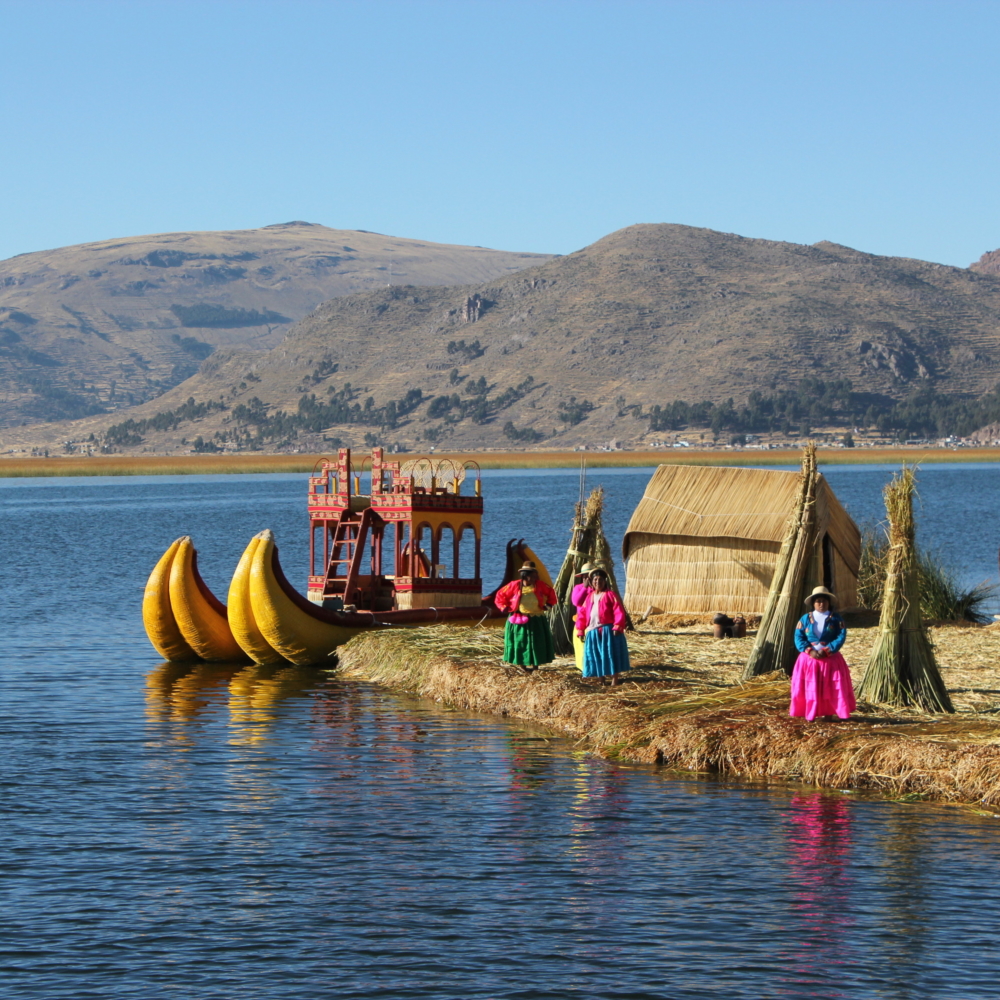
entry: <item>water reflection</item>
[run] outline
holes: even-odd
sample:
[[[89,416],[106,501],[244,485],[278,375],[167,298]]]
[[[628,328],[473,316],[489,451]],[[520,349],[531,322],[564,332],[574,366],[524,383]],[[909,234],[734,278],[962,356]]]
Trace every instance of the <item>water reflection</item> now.
[[[627,793],[627,780],[618,767],[595,767],[593,761],[578,757],[575,762],[573,778],[573,799],[570,811],[571,831],[571,850],[575,853],[596,851],[605,856],[613,856],[615,852],[615,841],[624,831],[629,808],[629,799]]]
[[[594,960],[618,950],[617,944],[611,944],[616,936],[615,928],[631,918],[628,912],[633,905],[619,889],[631,876],[629,818],[632,803],[627,792],[628,776],[619,767],[577,756],[572,769],[572,798],[568,813],[570,832],[565,850],[581,890],[567,900],[577,933],[595,937],[587,956]]]
[[[885,866],[883,877],[884,904],[879,919],[883,947],[894,962],[905,967],[918,966],[924,958],[931,916],[935,908],[935,890],[928,884],[929,864],[926,848],[926,831],[916,822],[913,812],[904,806],[893,810],[888,819],[884,833],[878,839],[879,846],[891,863]],[[885,995],[903,1000],[905,992],[889,992]]]
[[[838,988],[831,991],[831,982],[837,982],[837,968],[847,972],[851,959],[848,936],[855,921],[851,914],[852,866],[851,803],[842,797],[817,792],[809,794],[796,794],[790,800],[787,819],[788,872],[791,890],[791,925],[788,929],[790,944],[783,963],[788,972],[787,981],[803,989],[806,996],[816,995],[810,987],[823,981],[823,996],[829,998],[848,996]]]
[[[548,742],[545,738],[511,731],[506,741],[509,764],[509,787],[513,792],[534,791],[541,788],[551,764],[551,754]]]
[[[243,668],[243,664],[174,663],[164,662],[149,672],[146,679],[146,700],[147,718],[152,722],[168,721],[183,722],[192,720],[204,712],[213,702],[218,702],[220,694],[233,676]]]
[[[551,823],[546,794],[541,794],[548,782],[552,759],[551,750],[545,738],[527,733],[512,731],[505,738],[502,749],[505,766],[505,806],[498,818],[499,824],[511,852],[511,857],[517,865],[532,865],[538,863],[545,853],[541,846]]]
[[[317,670],[304,667],[253,664],[240,670],[230,679],[228,689],[229,726],[232,744],[251,746],[265,741],[277,717],[277,706],[283,700],[294,697],[300,697],[314,688],[322,676]]]
[[[146,740],[141,774],[115,802],[117,883],[95,882],[94,894],[114,900],[100,930],[124,940],[138,927],[143,943],[131,955],[129,973],[152,996],[167,964],[185,996],[206,988],[219,997],[251,967],[262,996],[460,996],[478,1000],[500,997],[718,997],[915,998],[987,995],[988,961],[970,959],[969,940],[988,955],[987,919],[1000,910],[989,882],[998,851],[970,838],[966,848],[966,892],[984,893],[982,926],[964,920],[951,869],[942,881],[942,839],[910,812],[817,793],[753,792],[705,782],[676,782],[660,770],[617,765],[576,753],[566,740],[296,668],[161,664],[146,675],[146,713],[154,737]],[[107,810],[83,784],[75,803],[79,826],[99,845],[106,842]],[[76,870],[74,857],[55,864],[40,851],[36,865],[60,886]],[[87,937],[87,928],[68,921],[59,930],[64,951]],[[931,975],[965,976],[960,990],[923,990]],[[44,898],[31,907],[32,920],[53,926]],[[120,774],[132,766],[135,744],[122,741]],[[61,824],[43,847],[63,841]],[[330,955],[336,956],[336,982],[329,982]],[[78,898],[67,893],[68,914]]]
[[[444,780],[437,758],[450,753],[452,747],[445,741],[431,740],[425,723],[406,697],[387,696],[377,689],[342,683],[332,678],[312,694],[311,712],[313,746],[322,778],[312,793],[335,800],[343,807],[349,803],[353,806],[373,797],[405,799],[409,789],[416,787],[431,788]]]

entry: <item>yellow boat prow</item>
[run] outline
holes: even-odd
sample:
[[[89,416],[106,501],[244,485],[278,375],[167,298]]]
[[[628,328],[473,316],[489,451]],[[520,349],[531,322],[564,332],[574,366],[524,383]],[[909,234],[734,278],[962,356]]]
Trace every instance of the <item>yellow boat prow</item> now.
[[[183,539],[178,539],[171,544],[155,566],[146,583],[142,608],[143,621],[149,640],[160,655],[167,661],[192,661],[198,659],[198,655],[184,638],[173,613],[169,590],[171,571],[174,559]]]
[[[209,591],[197,571],[195,550],[190,538],[185,536],[178,540],[170,571],[169,586],[170,605],[178,630],[186,643],[202,660],[222,662],[244,660],[246,656],[234,637],[229,625],[225,606]]]
[[[246,654],[258,664],[269,665],[288,664],[287,660],[271,646],[258,627],[251,602],[251,571],[254,557],[261,539],[259,533],[251,539],[236,568],[229,588],[227,609],[230,626],[235,640]]]
[[[305,609],[289,595],[279,581],[277,573],[282,572],[276,562],[276,548],[272,532],[268,530],[258,535],[258,543],[252,557],[250,576],[250,602],[256,626],[270,647],[283,657],[298,666],[332,664],[330,656],[336,648],[366,629],[359,627],[347,627],[323,621]]]
[[[539,576],[539,579],[550,587],[554,586],[551,575],[543,562],[533,551],[528,545],[522,545],[521,547],[526,559],[534,562]]]

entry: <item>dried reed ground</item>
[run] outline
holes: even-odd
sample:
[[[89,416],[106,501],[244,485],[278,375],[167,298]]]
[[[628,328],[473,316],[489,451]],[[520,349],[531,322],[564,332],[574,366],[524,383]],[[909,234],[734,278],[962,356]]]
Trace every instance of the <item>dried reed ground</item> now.
[[[912,710],[893,712],[862,705],[849,722],[811,723],[787,717],[789,681],[783,676],[769,674],[746,683],[739,680],[753,639],[715,640],[704,623],[660,616],[629,636],[633,668],[626,684],[612,690],[583,681],[570,658],[563,658],[531,675],[501,664],[502,632],[496,628],[433,627],[364,634],[341,649],[340,670],[344,676],[406,690],[466,709],[534,721],[569,734],[602,756],[738,777],[788,779],[829,788],[873,790],[896,797],[977,804],[1000,809],[1000,629],[947,624],[930,629],[943,675],[957,709],[957,715],[930,715]],[[870,618],[853,622],[845,650],[856,686],[877,632]]]

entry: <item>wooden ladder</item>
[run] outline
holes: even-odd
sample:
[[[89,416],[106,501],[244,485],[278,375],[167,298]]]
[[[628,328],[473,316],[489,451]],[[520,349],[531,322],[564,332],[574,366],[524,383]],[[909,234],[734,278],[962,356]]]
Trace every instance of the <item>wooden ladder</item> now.
[[[356,603],[358,586],[357,581],[360,574],[361,564],[367,539],[373,519],[371,509],[367,508],[362,513],[360,518],[356,519],[346,512],[339,518],[332,542],[330,561],[327,570],[325,596],[337,596],[339,588],[331,588],[331,584],[338,584],[343,580],[343,589],[340,593],[344,604]]]

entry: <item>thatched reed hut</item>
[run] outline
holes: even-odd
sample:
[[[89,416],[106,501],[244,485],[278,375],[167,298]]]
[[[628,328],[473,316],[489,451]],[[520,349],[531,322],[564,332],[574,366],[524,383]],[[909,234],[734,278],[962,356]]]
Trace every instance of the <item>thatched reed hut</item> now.
[[[663,613],[760,613],[764,609],[777,557],[796,496],[798,473],[772,470],[661,465],[656,470],[631,518],[622,545],[627,570],[624,603],[636,615],[651,607]],[[809,586],[823,584],[837,594],[840,609],[856,607],[861,543],[859,529],[836,498],[825,478],[820,475],[817,496],[817,542],[809,573]]]

